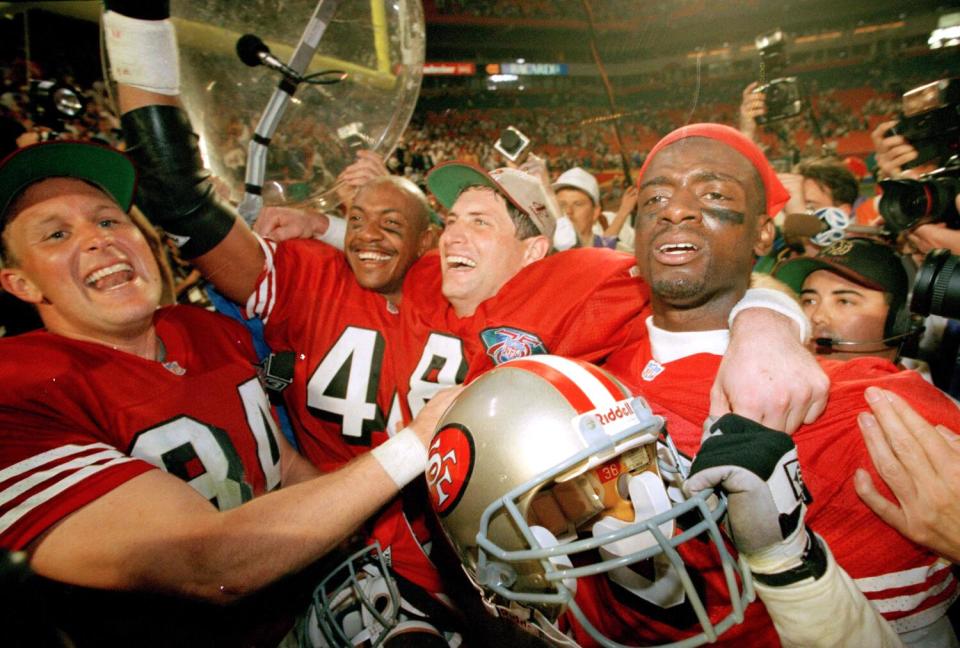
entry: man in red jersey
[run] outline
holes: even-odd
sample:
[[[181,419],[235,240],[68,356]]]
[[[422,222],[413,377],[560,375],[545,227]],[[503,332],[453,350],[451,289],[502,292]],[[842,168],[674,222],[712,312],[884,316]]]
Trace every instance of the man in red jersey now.
[[[0,340],[0,475],[0,547],[27,552],[33,570],[73,591],[48,606],[75,642],[103,644],[253,643],[286,629],[271,626],[263,636],[255,606],[224,607],[310,565],[341,541],[423,469],[426,442],[443,404],[374,453],[357,459],[338,472],[320,476],[279,434],[255,366],[252,347],[242,326],[193,306],[158,307],[162,289],[158,261],[130,215],[136,175],[130,160],[113,149],[75,142],[55,142],[19,150],[0,164],[0,283],[7,292],[36,307],[46,330]],[[160,614],[157,604],[178,612],[179,624],[146,638],[142,615]],[[111,620],[83,602],[87,594],[102,602],[123,600],[138,616]],[[268,605],[271,614],[285,605]]]
[[[709,410],[710,387],[728,341],[727,319],[730,310],[749,285],[754,254],[762,253],[772,237],[773,200],[783,189],[759,149],[739,133],[722,125],[688,125],[670,134],[654,148],[641,172],[637,240],[637,266],[651,287],[652,316],[638,324],[649,334],[613,353],[606,367],[626,381],[653,404],[654,411],[665,416],[676,445],[688,458],[697,454]],[[826,540],[836,559],[908,645],[953,645],[956,640],[944,614],[958,593],[948,565],[881,522],[857,499],[852,478],[857,468],[865,469],[879,482],[857,427],[857,415],[868,410],[863,390],[871,384],[898,394],[927,418],[955,429],[960,420],[956,407],[914,372],[905,372],[879,357],[840,362],[821,362],[832,383],[827,411],[814,423],[802,426],[794,435],[806,483],[812,496],[806,519],[809,527]],[[579,594],[592,603],[591,619],[621,635],[645,619],[646,607],[630,600],[610,581],[594,579]],[[761,606],[750,606],[744,624],[734,627],[722,639],[734,642],[775,642],[774,630]],[[763,583],[786,568],[781,562],[772,565],[747,554],[762,598],[768,587]],[[699,556],[708,605],[716,575],[708,557]],[[809,619],[829,617],[830,609],[809,608]],[[685,634],[680,624],[667,634],[672,638]],[[710,614],[724,613],[715,607]]]
[[[469,379],[509,359],[542,352],[600,362],[629,336],[634,321],[645,316],[650,292],[646,284],[636,278],[633,258],[600,249],[579,249],[548,256],[553,223],[541,185],[531,176],[513,169],[498,169],[489,173],[472,165],[454,162],[438,166],[428,178],[428,187],[449,211],[437,254],[427,254],[410,271],[404,286],[408,307],[403,309],[402,344],[395,345],[401,401],[414,415],[437,387]],[[795,393],[786,385],[769,392],[770,379],[779,383],[786,374],[813,362],[786,327],[765,323],[779,317],[768,310],[751,308],[742,316],[742,332],[733,334],[742,346],[730,346],[740,370],[719,375],[716,388],[717,414],[729,408],[779,429],[793,430],[802,420],[815,418],[823,402],[806,390],[810,383],[804,377]],[[796,312],[796,305],[775,291],[757,290],[741,302],[738,311],[754,303],[753,296],[764,295],[764,305]],[[750,345],[763,344],[783,351],[766,362],[760,362]],[[440,291],[447,300],[430,299]]]

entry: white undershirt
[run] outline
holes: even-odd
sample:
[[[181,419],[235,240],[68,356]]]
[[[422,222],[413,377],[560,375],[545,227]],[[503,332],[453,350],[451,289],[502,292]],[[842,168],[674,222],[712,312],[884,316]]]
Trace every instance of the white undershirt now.
[[[723,356],[729,344],[729,330],[725,329],[702,331],[676,332],[660,328],[653,323],[653,317],[649,316],[645,323],[648,330],[651,349],[653,359],[660,363],[664,364],[699,353],[706,353]]]

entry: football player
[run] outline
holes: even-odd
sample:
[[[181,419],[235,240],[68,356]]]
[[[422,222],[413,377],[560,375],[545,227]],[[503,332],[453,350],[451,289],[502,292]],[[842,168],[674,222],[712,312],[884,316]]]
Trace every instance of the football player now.
[[[179,235],[181,254],[192,261],[225,296],[246,307],[247,315],[262,318],[265,340],[274,352],[294,352],[291,382],[283,391],[300,452],[323,472],[330,471],[382,444],[400,429],[401,412],[397,400],[389,341],[399,323],[402,281],[409,267],[434,239],[429,227],[429,205],[421,190],[404,178],[384,176],[367,183],[351,200],[342,241],[344,252],[317,240],[297,240],[278,243],[255,236],[230,208],[215,201],[199,165],[195,139],[175,93],[164,92],[149,70],[145,76],[123,76],[118,90],[123,126],[132,155],[141,170],[140,199],[147,216],[164,224],[166,232]],[[363,536],[379,543],[407,600],[431,598],[433,615],[417,604],[418,620],[430,615],[452,639],[458,619],[435,594],[444,589],[440,573],[428,558],[424,497],[397,498],[371,523]],[[115,70],[144,70],[125,56],[134,51],[134,59],[164,60],[164,49],[150,50],[156,42],[144,35],[152,30],[169,37],[160,41],[175,49],[173,33],[164,3],[117,3],[108,7],[156,19],[142,19],[108,10],[103,19],[110,24],[107,46]],[[177,71],[175,63],[159,72]],[[183,183],[170,183],[176,177],[188,179]]]
[[[541,186],[533,177],[513,169],[498,169],[490,173],[469,164],[453,162],[437,166],[428,178],[428,187],[449,211],[437,253],[428,253],[410,270],[405,285],[403,343],[395,346],[401,402],[414,415],[437,386],[466,380],[512,358],[539,353],[551,353],[595,362],[602,361],[632,333],[647,334],[630,326],[646,317],[649,288],[635,277],[633,260],[624,255],[597,249],[578,249],[548,256],[553,224]],[[795,314],[797,304],[776,291],[752,290],[731,315],[736,318],[730,362],[717,378],[714,413],[721,414],[730,408],[779,430],[792,430],[804,420],[813,420],[823,405],[818,390],[826,388],[819,369],[791,387],[771,398],[767,378],[779,380],[813,362],[797,341],[796,331],[774,320],[785,319],[769,309]],[[769,348],[780,350],[761,359],[754,351],[759,339]],[[430,299],[440,291],[447,300]],[[736,373],[726,368],[739,362]],[[806,327],[805,317],[797,321]]]
[[[641,276],[652,286],[652,317],[636,324],[647,329],[648,336],[614,353],[606,367],[648,397],[655,412],[665,416],[678,449],[688,457],[696,455],[709,411],[710,384],[730,337],[726,324],[730,310],[747,288],[755,254],[762,254],[774,234],[770,216],[778,210],[784,191],[761,151],[741,133],[716,123],[686,126],[668,135],[651,152],[639,176],[640,195],[637,225],[637,261]],[[806,523],[829,543],[838,564],[845,569],[908,645],[955,645],[954,633],[944,614],[957,595],[957,586],[948,564],[879,521],[855,495],[853,475],[859,467],[879,481],[857,427],[857,414],[868,411],[863,391],[871,384],[899,395],[926,418],[956,429],[960,419],[956,406],[914,372],[901,371],[887,360],[871,357],[844,362],[820,361],[832,382],[826,411],[818,421],[800,427],[794,435],[811,498]],[[623,618],[643,619],[645,607],[616,604],[624,599],[614,583],[596,578],[592,598],[599,623],[623,623]],[[808,548],[790,557],[794,562],[752,564],[762,598],[767,583],[800,578],[817,564]],[[734,642],[775,636],[768,618],[758,605],[747,610],[747,621],[724,635]],[[708,601],[713,577],[703,568]],[[604,605],[617,605],[618,614],[610,615]]]
[[[222,607],[309,565],[339,543],[424,468],[426,441],[443,406],[441,397],[424,418],[383,445],[337,471],[323,475],[291,449],[278,432],[247,335],[236,323],[201,309],[183,306],[159,307],[163,287],[156,257],[130,214],[136,176],[131,160],[113,149],[76,142],[54,142],[17,150],[0,165],[0,285],[14,296],[35,306],[46,329],[0,340],[0,546],[28,552],[32,568],[43,577],[88,591],[152,593],[153,598],[128,604],[138,615],[113,619],[74,591],[54,613],[76,615],[63,626],[76,641],[103,644],[200,643],[257,637],[256,622],[263,619],[250,608],[221,626]],[[165,630],[141,642],[138,636],[162,625]],[[207,603],[191,615],[190,600]],[[177,624],[162,615],[177,612]],[[143,614],[157,616],[142,626]]]

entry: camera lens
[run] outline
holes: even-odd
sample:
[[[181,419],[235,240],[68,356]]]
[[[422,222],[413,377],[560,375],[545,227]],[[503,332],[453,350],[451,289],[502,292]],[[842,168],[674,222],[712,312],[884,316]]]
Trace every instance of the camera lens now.
[[[951,177],[943,177],[924,180],[887,180],[880,183],[883,192],[878,209],[888,228],[894,235],[927,222],[945,222],[952,226],[959,224],[955,202],[955,197],[960,189],[960,181]]]
[[[501,134],[500,143],[501,147],[510,154],[514,153],[521,145],[521,138],[512,130],[506,130]]]
[[[960,320],[960,258],[946,249],[939,249],[928,253],[917,273],[910,305],[911,312],[925,316],[931,314],[938,315]]]
[[[925,214],[929,213],[929,195],[921,182],[913,180],[885,180],[880,183],[882,194],[879,206],[879,211],[888,229],[895,234],[908,229],[918,224]]]

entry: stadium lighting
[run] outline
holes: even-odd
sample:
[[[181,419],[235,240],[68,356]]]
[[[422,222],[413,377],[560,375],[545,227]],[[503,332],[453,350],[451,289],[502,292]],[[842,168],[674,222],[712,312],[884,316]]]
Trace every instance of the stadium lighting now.
[[[960,45],[960,13],[955,12],[941,16],[938,20],[938,27],[931,32],[928,42],[930,49],[938,49],[944,47],[951,47]]]

